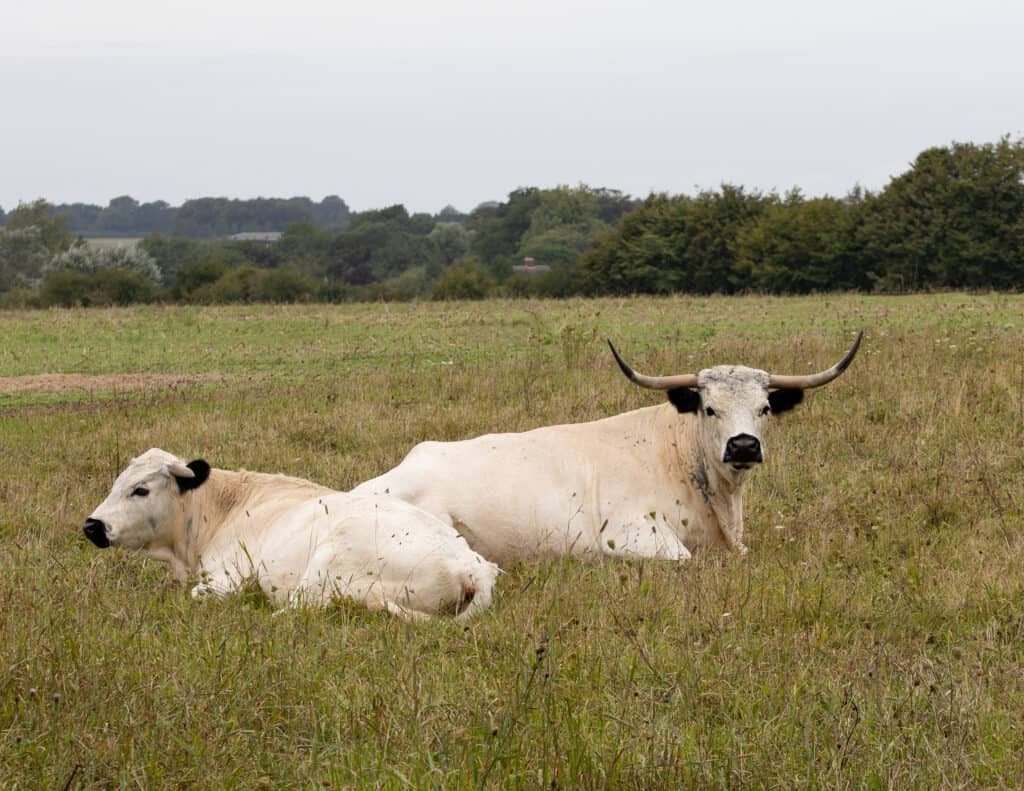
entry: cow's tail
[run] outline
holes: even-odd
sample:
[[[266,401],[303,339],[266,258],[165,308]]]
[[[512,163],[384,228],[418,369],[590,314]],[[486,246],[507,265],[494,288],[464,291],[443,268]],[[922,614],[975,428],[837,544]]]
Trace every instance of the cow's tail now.
[[[462,594],[459,602],[456,606],[456,619],[463,620],[471,618],[488,608],[492,604],[494,587],[501,570],[497,565],[483,559],[478,556],[475,564],[461,575]]]

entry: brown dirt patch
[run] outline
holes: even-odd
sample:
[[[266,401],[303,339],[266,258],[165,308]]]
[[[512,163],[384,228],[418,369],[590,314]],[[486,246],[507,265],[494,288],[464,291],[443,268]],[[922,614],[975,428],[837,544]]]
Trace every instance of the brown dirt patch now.
[[[29,393],[108,392],[149,391],[178,388],[203,383],[224,381],[224,375],[217,373],[191,374],[134,374],[125,373],[96,375],[74,374],[45,374],[8,377],[0,377],[0,395]]]

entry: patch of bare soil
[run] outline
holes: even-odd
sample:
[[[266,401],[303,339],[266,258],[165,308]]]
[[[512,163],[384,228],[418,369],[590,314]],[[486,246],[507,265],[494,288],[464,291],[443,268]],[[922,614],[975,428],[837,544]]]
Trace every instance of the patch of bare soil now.
[[[102,392],[131,392],[175,389],[201,383],[217,382],[225,380],[224,375],[217,373],[191,374],[152,374],[124,373],[95,375],[75,374],[45,374],[8,377],[0,377],[0,395],[31,393]]]

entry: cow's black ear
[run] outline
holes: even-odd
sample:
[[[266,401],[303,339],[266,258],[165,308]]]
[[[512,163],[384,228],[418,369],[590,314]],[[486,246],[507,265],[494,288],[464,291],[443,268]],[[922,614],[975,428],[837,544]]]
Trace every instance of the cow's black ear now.
[[[193,471],[195,475],[191,478],[175,476],[180,492],[184,492],[198,488],[207,481],[211,469],[209,464],[204,459],[198,459],[188,463],[186,466]]]
[[[675,406],[678,412],[683,413],[698,412],[700,405],[700,396],[698,391],[687,387],[677,387],[667,391],[669,401]]]
[[[770,406],[773,413],[778,414],[791,410],[803,401],[804,393],[803,389],[795,388],[785,388],[771,391],[768,396]]]

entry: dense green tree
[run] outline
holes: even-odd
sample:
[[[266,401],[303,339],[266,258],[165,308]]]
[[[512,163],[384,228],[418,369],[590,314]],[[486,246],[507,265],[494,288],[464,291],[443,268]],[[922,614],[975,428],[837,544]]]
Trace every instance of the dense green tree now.
[[[1024,141],[1005,138],[994,144],[955,143],[948,147],[932,148],[920,153],[910,170],[892,180],[882,193],[867,202],[857,241],[880,289],[911,290],[930,287],[967,288],[985,287],[1024,288]]]
[[[763,213],[740,230],[735,245],[738,272],[742,272],[746,287],[777,293],[805,293],[811,291],[867,289],[872,283],[854,253],[854,238],[857,220],[857,207],[841,200],[827,197],[805,201],[797,194],[791,194],[786,200],[767,206]]]
[[[437,251],[437,262],[439,267],[449,266],[466,255],[469,250],[471,242],[470,234],[461,223],[453,222],[437,222],[427,237],[433,244]],[[435,274],[439,274],[439,269]]]
[[[171,233],[176,218],[177,210],[164,201],[159,200],[153,202],[143,203],[137,207],[135,226],[126,229],[125,233]]]
[[[704,293],[731,293],[746,286],[743,274],[737,267],[734,246],[740,230],[777,199],[772,196],[745,192],[742,187],[723,185],[719,191],[704,191],[695,197],[652,195],[639,207],[622,218],[618,232],[606,234],[581,259],[588,291],[595,293],[667,293],[677,291]]]
[[[199,241],[181,237],[165,236],[157,232],[147,236],[139,242],[139,246],[155,259],[163,274],[163,285],[168,286],[174,283],[176,274],[181,269],[204,263],[208,263],[226,268],[242,265],[248,261],[244,252],[236,245],[214,241]]]
[[[138,220],[139,202],[131,197],[126,195],[112,199],[107,206],[100,214],[96,222],[96,229],[101,232],[118,233],[129,233],[138,227]]]
[[[71,232],[80,233],[98,230],[97,224],[103,208],[97,205],[81,203],[74,203],[70,204],[60,204],[53,207],[50,212],[55,216],[63,216],[67,227]]]
[[[343,230],[351,223],[351,212],[347,204],[338,195],[330,195],[323,198],[319,204],[313,204],[311,208],[311,222],[318,226],[335,230]]]
[[[348,230],[335,238],[328,253],[327,274],[331,279],[340,280],[351,285],[362,285],[382,281],[395,276],[412,267],[426,264],[437,256],[436,248],[426,235],[433,229],[419,216],[410,217],[403,205],[355,214]]]
[[[281,263],[294,268],[306,276],[321,279],[326,275],[329,253],[336,235],[311,223],[294,223],[286,228],[281,238],[274,246]]]
[[[90,235],[109,234],[127,235],[157,233],[173,233],[191,238],[211,238],[243,231],[264,230],[280,230],[293,222],[307,222],[337,231],[346,228],[350,220],[350,209],[340,197],[330,194],[318,204],[306,197],[232,200],[224,198],[202,198],[183,204],[184,214],[179,222],[179,209],[161,200],[141,204],[129,195],[112,199],[106,208],[84,203],[62,204],[52,208],[52,214],[64,216],[70,229],[76,232]]]
[[[75,235],[67,229],[65,219],[60,216],[53,216],[52,205],[43,199],[39,199],[30,203],[21,203],[6,216],[5,230],[9,232],[31,227],[37,228],[42,242],[50,254],[57,254],[70,248],[75,242]]]
[[[186,201],[178,210],[175,218],[174,233],[195,238],[224,237],[235,233],[250,231],[281,231],[291,224],[299,222],[309,222],[314,220],[315,206],[309,198],[278,199],[274,198],[260,198],[249,200],[237,200],[210,197]]]
[[[433,218],[436,223],[464,223],[468,217],[465,213],[461,212],[452,205],[448,204],[439,212]]]
[[[616,225],[625,214],[638,207],[641,202],[617,190],[604,188],[591,189],[598,202],[599,219],[607,225],[612,226]]]
[[[43,240],[39,226],[30,226],[12,229],[8,228],[0,231],[0,293],[16,288],[25,288],[34,286],[42,276],[42,271],[52,256]]]
[[[582,224],[555,227],[540,233],[532,235],[521,243],[517,258],[521,261],[525,257],[532,257],[536,263],[558,268],[574,268],[582,252],[589,246],[600,231],[596,225],[590,226]]]
[[[473,233],[471,252],[484,262],[504,256],[513,256],[517,253],[522,236],[530,227],[532,213],[540,203],[540,190],[533,188],[523,188],[510,193],[507,202],[499,204],[481,204],[469,216],[466,221],[466,228]]]
[[[522,235],[517,255],[520,260],[528,256],[534,258],[537,263],[559,268],[574,267],[583,251],[597,238],[611,229],[601,218],[601,200],[597,192],[587,187],[572,188],[564,187],[540,191],[538,204],[530,216],[530,225]]]

